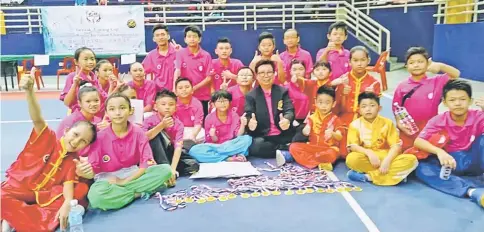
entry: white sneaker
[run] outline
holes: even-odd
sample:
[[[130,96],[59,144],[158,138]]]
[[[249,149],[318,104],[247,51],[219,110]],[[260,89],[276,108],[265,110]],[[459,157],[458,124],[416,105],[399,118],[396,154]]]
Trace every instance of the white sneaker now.
[[[284,156],[280,150],[276,150],[276,166],[279,167],[283,166],[286,162],[286,160]]]

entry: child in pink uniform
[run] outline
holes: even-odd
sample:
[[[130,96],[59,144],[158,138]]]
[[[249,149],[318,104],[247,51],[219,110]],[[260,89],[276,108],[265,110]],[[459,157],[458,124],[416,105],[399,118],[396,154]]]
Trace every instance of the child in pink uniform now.
[[[83,47],[76,50],[74,56],[76,63],[76,71],[69,74],[66,78],[66,82],[63,90],[60,95],[60,100],[63,101],[66,106],[70,108],[71,112],[74,112],[80,108],[78,104],[77,94],[81,81],[87,81],[93,86],[99,89],[101,94],[101,100],[106,99],[107,93],[103,91],[99,85],[98,80],[96,76],[93,72],[96,66],[96,58],[94,53],[90,48]],[[104,115],[97,115],[101,117]]]
[[[173,88],[175,69],[176,53],[177,49],[174,45],[169,43],[170,37],[167,25],[159,24],[153,27],[153,40],[157,45],[157,47],[148,53],[142,63],[145,70],[146,74],[154,74],[154,82],[155,82],[157,91],[161,91],[163,89],[173,90]]]
[[[399,106],[404,106],[415,121],[421,131],[428,121],[433,117],[437,115],[439,106],[442,96],[443,86],[451,79],[456,79],[460,75],[460,71],[453,67],[442,63],[430,61],[427,51],[422,47],[411,47],[407,52],[406,59],[407,69],[411,75],[407,80],[400,82],[395,91],[392,104],[394,111],[396,102]],[[402,150],[405,150],[413,145],[418,133],[411,135],[411,130],[407,128],[397,120],[397,127],[400,131],[400,137],[403,142]],[[435,73],[443,72],[444,74],[439,75],[429,78],[426,74],[426,70]]]
[[[336,22],[329,26],[327,37],[329,41],[327,47],[320,49],[317,53],[316,57],[316,61],[321,61],[329,63],[331,67],[332,73],[331,80],[335,79],[346,73],[350,71],[350,51],[344,48],[343,45],[347,38],[347,29],[346,25],[342,22]]]
[[[237,73],[237,85],[231,87],[227,90],[232,96],[232,100],[231,105],[234,111],[240,116],[244,115],[245,100],[245,96],[252,88],[253,83],[254,75],[253,71],[248,67],[241,67]]]
[[[183,150],[184,145],[183,140],[184,127],[182,122],[174,116],[177,98],[175,94],[168,90],[165,89],[157,93],[155,104],[156,113],[144,120],[143,127],[146,132],[147,137],[150,139],[150,144],[156,162],[160,164],[171,164],[173,174],[177,172],[183,175],[188,175],[197,171],[198,171],[198,164],[187,154]],[[173,176],[170,184],[174,185],[175,176]]]
[[[275,55],[274,52],[276,48],[275,39],[272,33],[267,32],[263,32],[259,35],[258,42],[258,50],[255,51],[254,57],[249,66],[254,71],[257,63],[262,60],[269,60],[273,61],[275,66],[273,75],[274,79],[274,84],[283,85],[286,81],[286,75],[283,61],[279,55],[278,49]],[[259,54],[260,51],[260,56]]]
[[[95,74],[97,75],[100,88],[104,91],[104,92],[109,93],[112,91],[111,87],[116,87],[111,85],[112,82],[117,83],[118,78],[113,74],[113,65],[107,60],[99,60],[101,61],[97,62],[95,70]]]
[[[244,66],[240,60],[236,59],[230,57],[232,53],[232,47],[229,39],[225,37],[218,39],[216,47],[215,52],[218,56],[218,59],[213,59],[212,62],[213,74],[211,75],[212,79],[212,89],[215,91],[222,89],[226,90],[227,88],[236,85],[237,74],[236,74],[239,69]]]
[[[100,108],[100,95],[97,89],[91,86],[84,85],[80,87],[77,98],[79,99],[80,110],[74,112],[62,120],[57,129],[56,134],[57,138],[60,139],[68,129],[72,127],[76,122],[81,121],[88,121],[94,124],[101,122],[101,119],[95,116],[99,112]],[[103,129],[102,127],[97,129]]]
[[[204,115],[208,115],[208,105],[210,98],[210,82],[211,80],[210,73],[212,69],[212,60],[211,55],[200,47],[200,43],[202,38],[202,31],[196,26],[187,26],[184,31],[185,42],[188,46],[186,48],[182,48],[177,54],[176,63],[176,68],[175,81],[179,77],[185,77],[190,79],[193,84],[194,97],[195,97],[202,102]]]
[[[421,150],[435,155],[431,155],[426,159],[422,160],[416,170],[416,176],[423,182],[433,188],[445,193],[458,197],[469,197],[480,206],[484,208],[484,184],[473,181],[470,177],[482,177],[484,171],[484,98],[478,100],[476,105],[482,110],[475,110],[469,109],[472,103],[472,90],[470,84],[461,80],[450,80],[443,88],[443,104],[448,107],[449,111],[434,117],[430,120],[415,141],[415,146]],[[442,149],[431,143],[429,140],[434,134],[447,134],[449,141],[446,146]],[[444,180],[440,178],[441,165],[453,169],[448,180]]]
[[[239,161],[244,162],[248,160],[244,157],[248,155],[248,149],[252,142],[252,138],[248,135],[244,135],[247,124],[247,119],[244,115],[240,116],[230,108],[230,105],[232,98],[231,94],[223,90],[215,92],[212,96],[212,102],[215,106],[216,110],[208,115],[205,121],[205,139],[206,143],[195,145],[189,150],[189,154],[199,162],[210,163],[225,161]]]
[[[161,164],[157,165],[153,159],[153,155],[148,140],[143,129],[130,123],[128,119],[132,109],[129,99],[125,96],[116,92],[106,100],[106,112],[111,120],[111,126],[98,133],[98,140],[89,155],[89,160],[95,173],[94,182],[89,191],[88,196],[89,201],[92,207],[104,210],[119,209],[125,206],[137,198],[148,199],[151,194],[164,185],[172,176],[172,172],[170,166],[166,164]]]
[[[175,115],[184,125],[184,131],[183,135],[185,140],[190,140],[194,142],[200,142],[204,141],[205,132],[202,127],[203,119],[204,121],[203,108],[202,103],[196,98],[192,96],[193,92],[192,82],[186,78],[179,78],[175,84],[176,94],[178,98],[177,103]]]
[[[288,90],[289,96],[293,102],[295,113],[295,119],[298,123],[296,124],[302,124],[308,115],[309,111],[309,99],[308,95],[303,92],[304,88],[298,85],[298,79],[305,79],[306,69],[305,65],[302,61],[298,60],[293,60],[290,65],[290,70],[291,70],[290,74],[291,78],[289,83],[285,85]]]
[[[284,34],[284,43],[286,46],[287,50],[280,54],[280,58],[281,58],[284,64],[285,70],[286,75],[289,76],[291,69],[291,62],[296,59],[302,62],[306,68],[306,72],[304,77],[310,79],[311,77],[311,73],[313,65],[313,61],[310,53],[300,47],[300,37],[298,32],[294,29],[288,29]]]
[[[130,72],[133,78],[134,79],[126,84],[134,88],[136,92],[137,98],[143,100],[144,112],[151,112],[153,108],[154,100],[156,94],[156,90],[155,83],[149,80],[145,80],[145,74],[144,69],[141,63],[137,62],[130,65]]]

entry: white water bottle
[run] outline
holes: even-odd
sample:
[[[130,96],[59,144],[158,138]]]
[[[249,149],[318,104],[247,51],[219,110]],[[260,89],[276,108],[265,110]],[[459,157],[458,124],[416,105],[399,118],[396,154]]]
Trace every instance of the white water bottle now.
[[[450,177],[452,170],[452,168],[444,165],[444,166],[441,167],[440,176],[441,179],[444,180],[448,180]]]

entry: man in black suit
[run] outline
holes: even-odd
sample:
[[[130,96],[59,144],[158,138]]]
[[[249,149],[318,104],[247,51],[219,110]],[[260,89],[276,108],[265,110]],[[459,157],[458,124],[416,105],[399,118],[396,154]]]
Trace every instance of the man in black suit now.
[[[256,77],[258,81],[259,86],[250,91],[246,96],[245,108],[246,116],[248,120],[248,134],[252,136],[253,140],[252,144],[249,148],[249,155],[264,158],[274,158],[277,152],[287,152],[289,144],[296,133],[292,125],[294,118],[294,108],[291,100],[289,97],[287,89],[281,86],[273,84],[274,80],[274,74],[275,66],[273,62],[269,60],[260,60],[255,66]]]

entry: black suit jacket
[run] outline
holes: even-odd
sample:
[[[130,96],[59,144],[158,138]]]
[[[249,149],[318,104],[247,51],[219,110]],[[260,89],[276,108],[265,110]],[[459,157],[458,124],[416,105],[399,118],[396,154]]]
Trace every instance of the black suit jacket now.
[[[245,109],[246,116],[249,122],[253,113],[255,113],[256,119],[258,123],[257,127],[255,131],[245,130],[253,137],[257,137],[266,136],[270,129],[270,124],[269,113],[264,93],[261,87],[259,86],[246,94]],[[295,116],[293,104],[288,94],[288,90],[285,88],[277,85],[273,85],[271,90],[272,108],[275,126],[282,132],[280,134],[291,133],[294,128],[291,127]],[[284,118],[288,119],[290,122],[290,127],[288,130],[284,131],[279,127],[280,115],[281,112]]]

